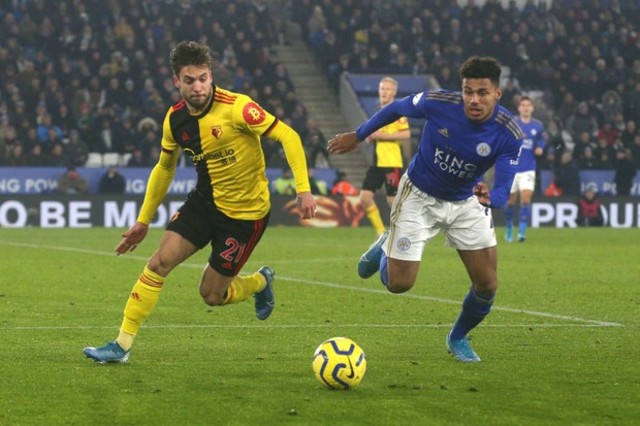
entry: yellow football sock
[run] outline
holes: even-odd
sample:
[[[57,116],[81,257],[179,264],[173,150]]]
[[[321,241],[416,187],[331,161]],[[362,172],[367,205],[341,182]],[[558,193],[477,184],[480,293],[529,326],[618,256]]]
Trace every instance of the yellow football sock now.
[[[230,304],[240,302],[247,299],[252,295],[264,289],[266,285],[266,279],[261,273],[255,273],[250,275],[244,276],[239,275],[234,278],[226,292],[223,304]]]
[[[385,228],[379,211],[376,204],[373,204],[365,210],[368,218],[375,230],[377,235],[381,235],[385,230]]]
[[[162,288],[165,278],[148,269],[146,265],[144,269],[140,275],[131,292],[124,311],[124,318],[122,322],[119,335],[116,340],[123,349],[129,350],[140,327],[154,308],[159,298],[159,294]]]

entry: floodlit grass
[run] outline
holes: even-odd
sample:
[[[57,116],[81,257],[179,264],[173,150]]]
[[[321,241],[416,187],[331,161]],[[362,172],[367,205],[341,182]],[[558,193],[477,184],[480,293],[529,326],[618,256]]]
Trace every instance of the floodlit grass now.
[[[387,293],[376,278],[361,281],[354,272],[358,257],[374,238],[371,228],[314,229],[270,227],[245,268],[246,273],[269,263],[276,271],[277,309],[267,322],[255,320],[252,301],[220,308],[208,308],[198,296],[197,282],[208,253],[200,252],[170,274],[157,307],[139,334],[128,365],[97,365],[84,358],[82,348],[115,338],[127,296],[146,259],[155,249],[162,231],[153,230],[136,252],[118,258],[112,254],[120,229],[0,229],[0,424],[68,424],[243,425],[322,424],[385,425],[450,424],[506,425],[635,424],[640,413],[640,346],[638,342],[640,317],[639,253],[640,229],[530,229],[527,243],[499,243],[500,291],[492,314],[470,337],[483,362],[472,365],[458,363],[446,353],[444,340],[470,284],[455,250],[444,248],[441,236],[427,247],[417,285],[405,296]],[[368,371],[360,387],[351,391],[330,391],[316,381],[311,370],[312,353],[321,341],[340,334],[358,341],[367,355]]]

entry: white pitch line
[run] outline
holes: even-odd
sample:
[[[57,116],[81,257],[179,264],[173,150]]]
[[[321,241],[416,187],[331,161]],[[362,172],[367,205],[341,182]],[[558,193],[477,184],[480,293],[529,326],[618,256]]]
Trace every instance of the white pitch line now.
[[[579,317],[542,312],[494,305],[492,310],[528,315],[566,321],[578,322],[597,326],[610,327],[623,327],[624,325],[620,323],[587,319]],[[290,277],[278,275],[278,280],[287,281],[312,285],[335,288],[343,290],[350,290],[383,295],[388,296],[392,296],[387,290],[363,287],[350,286],[327,282]],[[84,249],[64,247],[60,246],[46,246],[34,244],[7,242],[0,242],[0,245],[22,247],[45,250],[54,250],[81,253],[102,256],[114,256],[114,253]],[[461,301],[407,293],[393,296],[430,301],[448,304],[460,305]],[[137,256],[128,254],[122,259],[139,260],[147,260],[148,257]],[[180,266],[202,269],[203,264],[197,264],[184,263]]]
[[[147,329],[314,329],[318,328],[325,329],[333,327],[336,328],[356,328],[360,329],[373,328],[427,328],[431,329],[450,328],[451,324],[328,324],[324,323],[322,324],[292,324],[264,325],[231,325],[209,324],[176,324],[154,325],[145,325],[140,328]],[[80,330],[117,329],[117,326],[99,326],[77,325],[75,326],[18,326],[0,327],[0,332],[5,331],[41,331],[64,330]],[[612,327],[607,325],[585,324],[483,324],[481,328],[592,328],[601,328]]]

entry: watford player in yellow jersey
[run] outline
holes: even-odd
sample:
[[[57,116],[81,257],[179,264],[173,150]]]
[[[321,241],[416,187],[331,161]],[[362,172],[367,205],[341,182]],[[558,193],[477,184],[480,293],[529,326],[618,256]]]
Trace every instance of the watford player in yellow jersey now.
[[[263,109],[248,96],[228,91],[215,86],[212,74],[212,54],[207,45],[187,40],[178,44],[170,54],[174,85],[180,92],[182,100],[169,108],[163,123],[162,150],[159,160],[151,172],[143,204],[136,223],[126,232],[115,250],[118,255],[133,251],[144,239],[155,212],[166,195],[182,150],[190,155],[198,176],[197,185],[167,226],[157,250],[149,260],[133,287],[125,307],[124,316],[117,339],[101,347],[86,347],[83,352],[87,357],[101,363],[127,362],[133,341],[141,325],[155,307],[167,276],[177,266],[199,250],[210,244],[211,253],[200,279],[199,293],[207,305],[225,305],[240,302],[254,295],[256,317],[261,320],[267,319],[274,308],[275,300],[273,285],[275,274],[271,267],[265,265],[252,275],[238,275],[263,235],[269,219],[270,198],[260,137],[267,136],[281,143],[294,176],[299,214],[306,220],[315,216],[316,204],[311,194],[304,151],[298,133]]]
[[[403,172],[403,158],[401,141],[410,139],[410,130],[408,121],[406,117],[401,117],[396,121],[374,132],[365,140],[368,144],[374,143],[374,154],[373,163],[366,172],[360,197],[362,205],[377,235],[381,235],[385,229],[379,210],[374,199],[375,192],[384,185],[386,190],[388,206],[391,206],[396,195],[400,178]],[[390,77],[385,77],[380,80],[378,91],[381,109],[395,100],[398,84],[396,80]]]

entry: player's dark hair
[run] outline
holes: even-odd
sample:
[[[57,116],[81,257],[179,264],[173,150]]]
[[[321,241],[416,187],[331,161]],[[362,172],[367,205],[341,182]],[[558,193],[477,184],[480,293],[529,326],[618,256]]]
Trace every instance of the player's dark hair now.
[[[528,96],[524,95],[520,97],[519,103],[523,102],[524,101],[528,101],[533,103],[533,100]]]
[[[170,53],[170,62],[174,75],[178,76],[182,69],[187,66],[207,66],[208,69],[212,69],[213,65],[213,58],[211,50],[206,44],[194,41],[181,41]]]
[[[486,78],[490,80],[494,85],[498,87],[500,83],[501,67],[499,63],[495,58],[489,57],[482,57],[474,56],[469,58],[459,67],[458,72],[461,79],[481,79]]]

